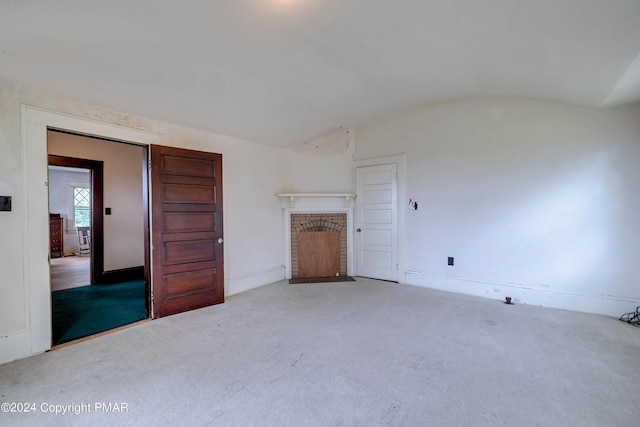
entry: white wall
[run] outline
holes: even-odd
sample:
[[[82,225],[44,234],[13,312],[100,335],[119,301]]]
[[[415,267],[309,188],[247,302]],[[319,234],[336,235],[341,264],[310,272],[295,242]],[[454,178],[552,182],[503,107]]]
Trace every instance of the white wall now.
[[[0,84],[0,196],[12,196],[12,212],[0,212],[0,268],[1,273],[0,278],[0,343],[7,334],[19,333],[28,329],[28,301],[24,278],[25,273],[24,252],[24,236],[26,224],[23,220],[25,213],[23,202],[24,187],[22,180],[22,148],[20,142],[20,110],[18,93],[15,88]],[[0,356],[0,362],[8,360]]]
[[[4,273],[0,277],[0,363],[46,350],[50,344],[50,313],[47,253],[48,207],[46,200],[46,126],[28,119],[21,130],[21,106],[26,105],[53,112],[56,116],[86,123],[83,127],[101,129],[107,127],[115,134],[137,132],[143,136],[137,141],[221,153],[223,157],[224,236],[225,240],[225,288],[228,295],[285,278],[283,212],[276,194],[285,191],[351,191],[352,146],[327,153],[311,153],[272,148],[246,141],[117,112],[79,102],[0,79],[0,195],[13,196],[14,211],[0,213],[0,270]]]
[[[500,299],[510,295],[514,301],[618,316],[634,309],[640,300],[637,271],[640,249],[640,198],[637,194],[640,178],[640,106],[605,110],[599,110],[521,99],[491,99],[466,100],[439,104],[393,116],[356,130],[357,147],[356,158],[363,159],[406,152],[407,166],[406,197],[419,202],[419,210],[406,212],[407,283]],[[455,256],[455,267],[447,266],[447,256]]]
[[[169,124],[162,123],[157,127],[160,133],[167,136],[164,145],[223,153],[225,263],[226,291],[228,295],[284,278],[285,251],[282,207],[276,194],[289,191],[304,192],[351,191],[351,176],[353,144],[326,152],[312,153],[274,148]]]
[[[49,213],[59,213],[63,219],[64,239],[63,237],[64,251],[65,255],[71,255],[79,251],[79,241],[75,229],[74,221],[73,186],[80,184],[89,187],[90,183],[90,175],[89,170],[83,171],[50,169],[48,186],[49,192]]]
[[[143,147],[135,145],[119,143],[81,136],[49,131],[47,137],[49,154],[101,161],[103,162],[103,206],[111,208],[111,215],[103,215],[104,239],[104,270],[109,271],[144,266],[144,215],[142,174],[143,168]]]

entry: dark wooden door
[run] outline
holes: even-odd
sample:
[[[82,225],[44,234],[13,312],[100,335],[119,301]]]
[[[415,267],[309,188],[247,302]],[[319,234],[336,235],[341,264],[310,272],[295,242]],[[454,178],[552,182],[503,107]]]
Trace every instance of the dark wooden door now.
[[[222,201],[222,155],[153,145],[151,149],[152,223],[152,263],[153,317],[157,318],[224,302],[224,291]]]

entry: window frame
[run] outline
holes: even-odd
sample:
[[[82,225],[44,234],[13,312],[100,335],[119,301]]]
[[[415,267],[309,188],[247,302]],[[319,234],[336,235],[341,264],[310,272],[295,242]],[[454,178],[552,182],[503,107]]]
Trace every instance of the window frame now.
[[[82,226],[83,227],[91,227],[91,190],[90,186],[83,185],[79,186],[75,185],[72,187],[73,199],[73,219],[74,227]],[[87,206],[85,207],[76,204],[76,190],[79,189],[86,190],[87,194]],[[86,225],[78,225],[77,220],[76,222],[77,217],[76,212],[80,210],[87,212],[88,222]]]

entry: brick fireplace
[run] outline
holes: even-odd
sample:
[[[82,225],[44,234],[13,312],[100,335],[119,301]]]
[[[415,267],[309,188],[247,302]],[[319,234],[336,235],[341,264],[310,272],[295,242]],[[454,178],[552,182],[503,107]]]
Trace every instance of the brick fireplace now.
[[[306,277],[326,277],[330,275],[336,275],[347,276],[347,213],[308,213],[306,214],[291,214],[290,220],[291,248],[291,278]],[[302,252],[306,245],[304,240],[315,242],[316,245],[321,245],[324,251],[328,251],[332,253],[326,254],[326,258],[333,258],[333,246],[336,246],[337,264],[335,269],[330,270],[330,273],[324,274],[317,276],[313,274],[303,274],[310,269],[299,268],[300,257],[303,257],[302,264],[305,265],[308,263],[310,254]],[[313,240],[307,238],[305,233],[323,234]],[[334,233],[337,241],[335,245],[323,242],[330,241]],[[326,264],[335,264],[330,261]]]
[[[286,279],[295,279],[299,277],[314,277],[309,275],[308,266],[309,254],[300,253],[305,248],[320,252],[312,253],[313,267],[325,263],[330,266],[327,274],[333,276],[337,274],[341,276],[353,275],[353,209],[352,205],[355,195],[346,193],[333,194],[320,193],[279,194],[284,212],[286,269]]]

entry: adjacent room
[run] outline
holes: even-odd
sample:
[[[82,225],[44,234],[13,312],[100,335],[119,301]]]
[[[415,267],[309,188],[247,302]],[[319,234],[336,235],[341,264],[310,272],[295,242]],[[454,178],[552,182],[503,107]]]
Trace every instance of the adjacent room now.
[[[117,0],[102,4],[63,0],[0,3],[0,404],[0,420],[15,425],[75,424],[316,425],[636,425],[640,414],[636,399],[640,376],[640,289],[636,268],[640,254],[640,2],[629,0],[452,1],[448,0],[267,0],[139,3]]]
[[[52,346],[58,345],[124,326],[148,318],[148,299],[149,289],[145,275],[145,246],[146,236],[144,203],[147,199],[148,190],[144,185],[143,175],[147,150],[139,146],[50,130],[47,134],[49,185],[51,306],[52,314]]]

